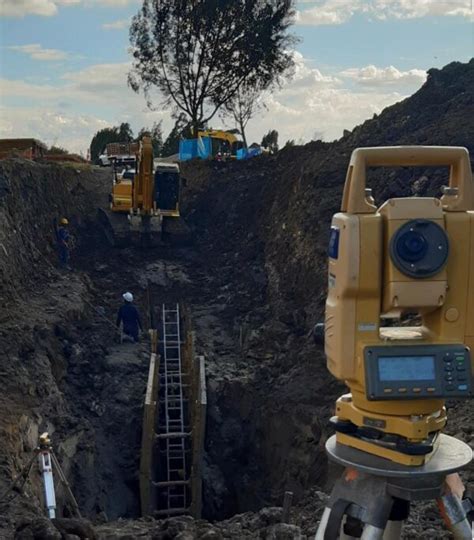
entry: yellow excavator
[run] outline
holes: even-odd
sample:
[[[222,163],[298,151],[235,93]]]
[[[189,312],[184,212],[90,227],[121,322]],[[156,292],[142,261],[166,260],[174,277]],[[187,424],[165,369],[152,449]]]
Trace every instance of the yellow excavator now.
[[[115,172],[114,183],[110,197],[110,204],[109,209],[99,209],[99,218],[107,237],[111,244],[118,247],[134,244],[150,247],[160,245],[166,242],[179,243],[188,243],[190,238],[189,229],[180,215],[179,203],[180,199],[180,185],[181,181],[179,166],[173,163],[154,163],[152,142],[150,137],[144,136],[139,144],[135,169],[125,171],[119,175]]]
[[[243,146],[243,142],[238,139],[234,133],[223,130],[206,129],[204,130],[198,131],[198,137],[211,139],[212,149],[212,157],[215,157],[219,152],[230,157],[235,159],[237,151]]]

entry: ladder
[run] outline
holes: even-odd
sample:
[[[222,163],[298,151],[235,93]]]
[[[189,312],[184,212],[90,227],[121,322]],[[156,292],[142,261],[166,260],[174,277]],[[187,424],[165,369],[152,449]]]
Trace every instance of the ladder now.
[[[158,456],[160,464],[158,481],[154,483],[158,490],[159,509],[156,514],[166,516],[184,514],[189,512],[189,492],[190,482],[189,473],[190,465],[187,454],[190,450],[190,429],[188,424],[187,403],[184,393],[185,383],[187,375],[182,368],[181,349],[182,341],[181,336],[179,304],[162,304],[162,344],[163,348],[162,359],[160,366],[160,375],[159,430],[157,434],[160,456]]]

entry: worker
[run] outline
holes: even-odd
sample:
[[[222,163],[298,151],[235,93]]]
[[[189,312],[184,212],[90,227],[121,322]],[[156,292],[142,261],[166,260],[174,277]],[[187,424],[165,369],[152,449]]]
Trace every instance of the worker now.
[[[69,263],[70,255],[70,236],[68,228],[69,222],[64,216],[60,221],[60,225],[57,229],[57,238],[59,259],[61,267],[66,269],[70,269]]]
[[[120,324],[123,323],[123,333],[133,339],[134,343],[139,341],[139,331],[143,330],[138,310],[133,303],[133,294],[129,292],[126,292],[122,295],[124,302],[119,310],[116,323],[118,328],[120,328]]]

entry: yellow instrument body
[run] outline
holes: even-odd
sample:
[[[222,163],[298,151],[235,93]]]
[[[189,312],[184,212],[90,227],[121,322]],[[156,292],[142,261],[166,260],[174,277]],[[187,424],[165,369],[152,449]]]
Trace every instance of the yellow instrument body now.
[[[339,230],[338,258],[328,258],[328,291],[325,320],[325,349],[328,370],[337,378],[346,382],[351,394],[340,397],[336,404],[336,417],[359,426],[375,427],[382,432],[398,435],[412,442],[423,441],[431,434],[439,432],[447,422],[443,398],[403,399],[404,387],[399,388],[400,400],[369,400],[366,393],[367,387],[364,353],[368,347],[414,345],[463,344],[470,349],[474,348],[474,224],[472,175],[467,149],[454,147],[384,147],[356,149],[352,154],[345,185],[341,211],[333,216],[332,226]],[[422,279],[415,279],[399,271],[390,255],[390,240],[399,228],[408,222],[418,219],[431,220],[446,232],[449,239],[449,256],[444,267],[435,275]],[[390,199],[377,209],[366,189],[366,171],[369,166],[450,166],[450,188],[442,198],[408,198]],[[406,455],[344,433],[337,433],[337,442],[407,465],[421,465],[430,457]],[[413,327],[383,327],[382,321],[409,313],[417,313],[421,318],[421,325]],[[427,395],[437,389],[424,388]],[[419,389],[409,387],[409,393]]]

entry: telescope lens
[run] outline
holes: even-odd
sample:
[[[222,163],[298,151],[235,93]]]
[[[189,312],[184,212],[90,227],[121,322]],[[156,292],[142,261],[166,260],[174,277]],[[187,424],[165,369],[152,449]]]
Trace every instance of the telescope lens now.
[[[399,271],[408,276],[417,279],[430,277],[441,271],[447,260],[449,251],[449,239],[443,228],[435,222],[427,219],[415,219],[407,222],[398,229],[391,239],[390,244],[390,255],[393,262]]]
[[[401,259],[412,262],[421,260],[425,255],[428,248],[428,244],[425,238],[420,233],[413,231],[408,231],[399,237],[396,248],[398,255]]]

